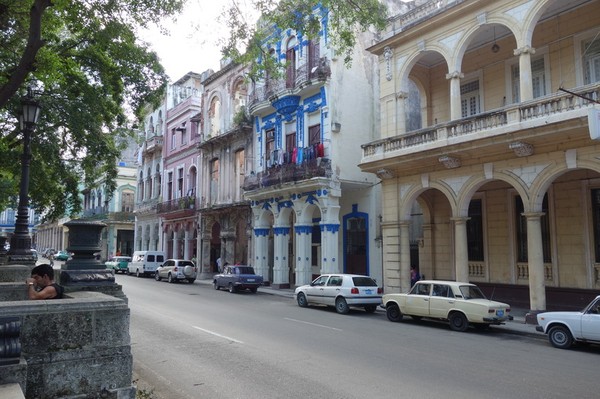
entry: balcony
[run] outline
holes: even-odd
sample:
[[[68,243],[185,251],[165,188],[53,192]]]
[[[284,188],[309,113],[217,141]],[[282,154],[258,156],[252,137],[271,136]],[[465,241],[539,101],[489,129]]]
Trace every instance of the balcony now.
[[[174,199],[157,204],[157,213],[164,214],[177,214],[177,216],[189,216],[194,214],[197,207],[197,198],[194,196],[187,196],[175,199]]]
[[[302,89],[315,83],[319,83],[325,81],[331,76],[330,63],[328,57],[322,57],[313,62],[303,64],[294,71],[279,79],[268,79],[263,86],[257,86],[254,91],[250,93],[249,100],[250,113],[254,111],[253,107],[262,102],[268,101],[275,96],[291,95],[298,94]]]
[[[332,175],[332,168],[330,160],[326,158],[317,158],[304,161],[302,164],[289,163],[275,166],[257,174],[252,174],[245,177],[242,188],[246,191],[250,191],[262,188],[270,187],[276,185],[306,180],[317,177],[323,177],[330,178]]]
[[[161,152],[163,147],[163,140],[164,140],[163,136],[154,136],[146,140],[144,148],[143,155],[148,155]]]
[[[92,220],[101,220],[109,222],[134,222],[135,217],[133,212],[109,212],[107,206],[101,206],[93,208],[87,209],[82,212],[82,218]]]
[[[158,198],[153,198],[155,199],[145,200],[141,202],[137,202],[135,208],[134,212],[139,215],[141,215],[156,214],[158,202]]]
[[[559,92],[529,101],[504,107],[500,109],[426,128],[362,145],[363,153],[362,163],[374,162],[385,159],[429,151],[451,150],[450,146],[455,146],[480,140],[486,140],[506,147],[507,133],[522,132],[532,140],[537,136],[534,129],[553,124],[560,124],[569,121],[587,117],[588,109],[592,108],[600,96],[600,83],[581,87],[568,92]],[[545,136],[541,134],[540,138],[543,142]]]

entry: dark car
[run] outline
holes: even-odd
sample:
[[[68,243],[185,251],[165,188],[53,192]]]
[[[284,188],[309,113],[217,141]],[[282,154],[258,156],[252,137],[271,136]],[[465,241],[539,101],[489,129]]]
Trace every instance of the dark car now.
[[[257,292],[258,287],[263,284],[263,277],[255,274],[253,267],[249,266],[233,265],[235,266],[226,266],[223,272],[214,276],[213,283],[215,289],[219,290],[222,286],[228,289],[231,294],[239,290],[243,290],[247,289],[254,293]]]

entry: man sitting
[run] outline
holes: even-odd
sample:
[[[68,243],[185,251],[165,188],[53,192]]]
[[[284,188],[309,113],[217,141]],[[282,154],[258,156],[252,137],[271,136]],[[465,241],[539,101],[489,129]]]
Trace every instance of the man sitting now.
[[[58,284],[54,282],[54,269],[48,264],[40,264],[32,269],[31,274],[31,278],[27,278],[26,281],[29,299],[39,300],[40,299],[59,299],[63,297],[64,288]]]

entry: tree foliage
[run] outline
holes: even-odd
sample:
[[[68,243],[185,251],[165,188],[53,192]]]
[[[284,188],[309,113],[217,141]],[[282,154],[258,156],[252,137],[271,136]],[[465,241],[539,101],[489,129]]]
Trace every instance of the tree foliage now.
[[[328,36],[332,47],[344,58],[344,61],[348,66],[351,62],[358,34],[371,28],[382,30],[385,26],[387,15],[387,7],[378,0],[250,0],[251,4],[261,16],[259,25],[247,17],[237,0],[232,0],[231,5],[226,12],[223,19],[228,26],[230,33],[229,37],[223,42],[222,51],[225,56],[239,63],[249,65],[251,78],[258,79],[266,72],[272,75],[280,74],[283,66],[278,60],[267,56],[266,49],[281,37],[276,34],[282,29],[291,29],[302,34],[304,38],[315,39],[323,28],[323,22],[326,16]]]
[[[174,15],[182,9],[183,0],[0,0],[0,160],[0,207],[18,193],[18,182],[14,183],[14,176],[20,176],[20,155],[22,151],[17,115],[20,111],[20,98],[29,84],[39,93],[42,110],[40,120],[32,136],[32,158],[30,170],[30,196],[32,206],[52,219],[80,209],[80,182],[89,187],[99,179],[106,179],[107,191],[112,193],[116,176],[116,162],[121,150],[118,138],[123,135],[132,135],[132,114],[139,117],[144,104],[158,104],[168,78],[156,55],[136,35],[136,29],[160,23],[163,18]]]

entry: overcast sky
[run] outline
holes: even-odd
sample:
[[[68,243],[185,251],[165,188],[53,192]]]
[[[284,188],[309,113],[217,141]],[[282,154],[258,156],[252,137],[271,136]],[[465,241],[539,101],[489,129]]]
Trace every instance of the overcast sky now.
[[[222,12],[229,5],[231,0],[188,0],[183,13],[177,17],[176,23],[170,20],[163,22],[170,32],[168,36],[163,34],[157,29],[152,29],[141,34],[141,39],[150,43],[152,48],[159,56],[164,67],[172,82],[177,80],[190,71],[201,73],[207,69],[219,70],[221,56],[220,47],[217,42],[221,38],[227,38],[227,28],[220,21]],[[238,0],[242,7],[250,0]]]

